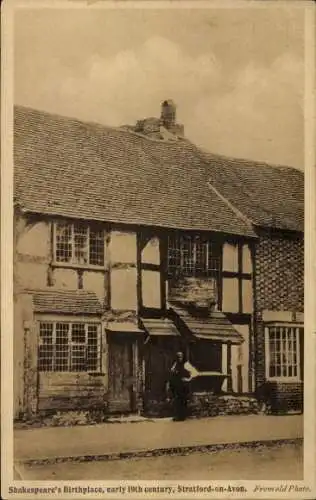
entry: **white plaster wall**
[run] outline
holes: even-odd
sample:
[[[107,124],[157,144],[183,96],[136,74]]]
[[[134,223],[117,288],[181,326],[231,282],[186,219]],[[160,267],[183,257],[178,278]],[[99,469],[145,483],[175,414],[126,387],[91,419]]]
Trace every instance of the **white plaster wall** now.
[[[160,272],[155,271],[142,270],[142,300],[144,307],[155,308],[161,308],[161,300],[160,277]]]
[[[17,282],[16,284],[26,289],[30,289],[43,288],[47,286],[47,264],[38,263],[30,262],[17,262],[15,275]]]
[[[78,275],[76,270],[70,269],[60,268],[56,268],[53,275],[54,279],[54,288],[70,289],[75,290],[73,289],[78,289]]]
[[[117,310],[137,310],[137,273],[136,268],[116,269],[115,268],[111,270],[111,308]]]
[[[39,257],[48,257],[50,254],[50,242],[51,238],[50,233],[50,227],[49,223],[44,221],[45,222],[39,222],[25,227],[22,233],[18,236],[17,241],[17,252],[26,255],[34,256]]]
[[[137,244],[136,233],[124,232],[113,231],[110,236],[109,247],[109,257],[112,263],[136,263],[137,257]]]
[[[154,237],[150,239],[142,250],[141,255],[141,259],[143,263],[148,263],[153,264],[160,265],[160,256],[159,239],[156,237]]]
[[[245,313],[249,313],[249,314],[253,312],[253,285],[251,280],[243,280],[242,283],[242,292],[243,312]]]
[[[239,351],[239,356],[237,353],[237,358],[238,362],[242,365],[242,390],[244,393],[249,392],[249,350],[250,334],[248,325],[234,325],[234,328],[243,336],[244,342],[238,347]]]
[[[251,273],[253,272],[252,259],[250,249],[248,244],[244,244],[242,248],[242,269],[243,273]]]
[[[226,242],[223,246],[223,271],[238,272],[238,246],[227,243]]]
[[[222,310],[225,312],[238,312],[239,308],[238,301],[238,278],[223,278],[223,297]]]
[[[94,292],[97,296],[101,302],[103,302],[105,295],[105,288],[104,281],[105,283],[104,273],[102,272],[85,271],[83,275],[83,286],[84,290],[86,290]]]

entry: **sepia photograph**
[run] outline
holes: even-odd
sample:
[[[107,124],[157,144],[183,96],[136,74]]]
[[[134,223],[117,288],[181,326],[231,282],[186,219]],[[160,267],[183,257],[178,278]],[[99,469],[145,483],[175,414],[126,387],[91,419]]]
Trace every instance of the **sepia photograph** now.
[[[309,348],[311,367],[315,350],[310,341],[307,346],[304,316],[304,281],[306,154],[306,3],[290,2],[254,7],[246,2],[221,5],[206,2],[124,2],[78,2],[19,4],[12,12],[12,103],[5,108],[12,119],[12,200],[8,199],[12,216],[12,329],[9,333],[12,350],[1,354],[11,360],[13,449],[12,480],[8,485],[9,498],[83,497],[160,496],[231,496],[313,498],[311,482],[304,482],[304,441],[315,437],[305,432],[306,382],[313,388],[315,374],[307,373],[304,361]],[[242,485],[252,480],[252,489]]]

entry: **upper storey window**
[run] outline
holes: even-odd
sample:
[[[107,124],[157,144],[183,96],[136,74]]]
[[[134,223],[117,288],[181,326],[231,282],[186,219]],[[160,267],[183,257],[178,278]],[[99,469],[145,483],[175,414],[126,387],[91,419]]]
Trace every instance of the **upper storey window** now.
[[[171,235],[168,240],[168,271],[171,275],[194,276],[200,276],[217,275],[220,270],[220,261],[221,249],[219,244],[202,237],[194,236],[187,236]]]
[[[73,265],[104,266],[105,251],[104,250],[105,243],[104,230],[81,222],[70,223],[68,222],[56,222],[54,225],[54,258],[55,262],[64,263],[68,263]]]

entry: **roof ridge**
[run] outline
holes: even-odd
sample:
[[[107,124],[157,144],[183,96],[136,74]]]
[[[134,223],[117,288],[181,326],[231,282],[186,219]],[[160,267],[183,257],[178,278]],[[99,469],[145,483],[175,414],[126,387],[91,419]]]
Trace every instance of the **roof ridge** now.
[[[170,141],[158,140],[136,132],[80,120],[24,107],[17,105],[14,125],[15,205],[19,204],[21,211],[67,217],[182,230],[211,231],[254,237],[253,223],[287,229],[299,228],[303,217],[301,205],[303,177],[288,169],[262,167],[258,164],[237,159],[226,160],[223,156],[205,152],[189,140]],[[280,197],[289,203],[289,210],[283,210],[279,201]]]
[[[207,149],[200,146],[197,148],[200,150],[201,154],[206,156],[207,160],[209,160],[208,155],[212,159],[216,159],[220,158],[229,162],[233,162],[233,163],[237,161],[241,163],[240,167],[250,168],[263,167],[267,167],[276,170],[290,170],[304,175],[304,171],[296,167],[289,165],[274,163],[270,163],[266,161],[260,160],[255,160],[250,158],[235,156],[230,156],[219,153],[214,153]]]
[[[177,140],[171,141],[166,140],[162,139],[157,139],[133,130],[128,129],[126,125],[113,126],[98,122],[94,121],[86,120],[67,115],[63,115],[58,113],[53,113],[49,111],[21,105],[15,105],[15,110],[23,110],[40,114],[44,114],[51,117],[68,121],[75,123],[93,127],[109,131],[113,131],[125,134],[133,135],[139,137],[144,140],[148,140],[149,142],[162,143],[165,145],[172,145],[186,142],[184,143],[192,144],[189,140],[183,137],[177,136]]]
[[[304,172],[298,168],[289,165],[275,164],[249,158],[230,156],[218,153],[214,153],[207,149],[196,145],[189,139],[185,137],[177,136],[177,140],[173,141],[169,141],[161,139],[157,139],[128,128],[130,125],[123,125],[115,126],[109,125],[95,121],[86,120],[67,115],[63,115],[58,113],[54,113],[49,111],[19,104],[15,104],[13,108],[34,112],[40,114],[44,114],[49,116],[73,122],[106,130],[119,132],[136,136],[144,140],[148,140],[149,142],[160,143],[171,146],[184,143],[198,151],[202,155],[207,157],[209,156],[215,159],[221,159],[233,162],[236,161],[243,163],[245,167],[254,168],[258,166],[267,167],[278,170],[285,170],[285,169],[297,172],[304,175]],[[139,120],[141,121],[146,120],[146,118]],[[255,163],[257,166],[251,165]]]

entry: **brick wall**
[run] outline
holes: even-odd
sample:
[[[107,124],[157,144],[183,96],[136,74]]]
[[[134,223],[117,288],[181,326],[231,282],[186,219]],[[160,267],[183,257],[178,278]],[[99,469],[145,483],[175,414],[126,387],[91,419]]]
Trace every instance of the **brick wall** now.
[[[270,232],[262,230],[259,233],[259,240],[255,249],[255,316],[254,314],[256,337],[256,385],[258,386],[264,382],[265,372],[264,339],[264,326],[262,320],[262,311],[266,309],[273,311],[290,311],[303,312],[304,302],[304,248],[303,235],[295,233],[291,234],[284,234],[281,232]]]

